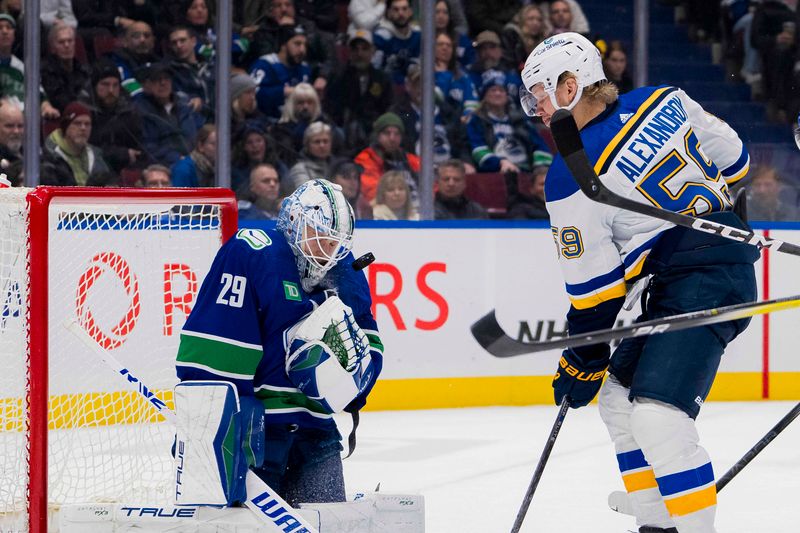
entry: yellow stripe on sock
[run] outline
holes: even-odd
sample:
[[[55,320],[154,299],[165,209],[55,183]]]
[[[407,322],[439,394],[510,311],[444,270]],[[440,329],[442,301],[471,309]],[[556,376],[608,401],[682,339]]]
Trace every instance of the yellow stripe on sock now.
[[[665,499],[665,503],[670,516],[682,516],[690,514],[712,506],[716,505],[717,499],[716,486],[712,484],[706,488],[697,492],[687,494],[671,499]]]
[[[642,471],[623,475],[623,482],[628,493],[648,489],[657,488],[657,483],[652,468]]]

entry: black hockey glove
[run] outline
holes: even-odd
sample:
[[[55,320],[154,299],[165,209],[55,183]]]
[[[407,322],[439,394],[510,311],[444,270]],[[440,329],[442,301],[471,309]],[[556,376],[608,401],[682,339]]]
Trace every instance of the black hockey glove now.
[[[570,397],[570,407],[577,408],[587,405],[597,394],[602,384],[609,362],[605,359],[585,363],[571,350],[567,349],[562,354],[552,385],[554,389],[554,397],[556,405],[560,405],[564,396]]]

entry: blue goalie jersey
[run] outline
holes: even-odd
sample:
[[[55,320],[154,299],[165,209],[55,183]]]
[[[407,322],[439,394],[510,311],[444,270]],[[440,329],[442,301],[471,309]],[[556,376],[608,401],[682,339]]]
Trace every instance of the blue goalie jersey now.
[[[589,159],[602,182],[618,195],[672,211],[698,216],[731,208],[728,186],[743,177],[749,169],[749,156],[737,134],[724,121],[707,113],[681,89],[668,86],[641,88],[620,96],[618,100],[583,128],[580,133]],[[591,309],[626,295],[626,284],[640,276],[649,253],[661,235],[674,225],[661,220],[592,201],[580,191],[560,156],[555,158],[546,179],[546,198],[560,265],[572,307],[572,312]]]
[[[285,371],[286,343],[284,332],[298,322],[326,297],[323,288],[307,293],[302,289],[294,255],[280,230],[242,229],[219,250],[198,294],[196,303],[182,330],[176,365],[179,380],[225,380],[234,383],[240,395],[256,396],[264,405],[267,424],[297,424],[303,427],[331,428],[335,425],[331,415],[320,403],[307,397],[291,383]],[[355,318],[369,340],[373,367],[372,381],[348,407],[357,409],[363,405],[381,369],[383,348],[371,310],[371,297],[364,273],[352,270],[353,255],[349,254],[326,275],[344,303],[352,308]]]

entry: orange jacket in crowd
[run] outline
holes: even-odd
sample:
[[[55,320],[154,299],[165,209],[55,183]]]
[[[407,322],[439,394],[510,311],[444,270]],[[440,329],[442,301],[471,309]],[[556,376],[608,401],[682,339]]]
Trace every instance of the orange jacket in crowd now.
[[[375,198],[380,177],[387,171],[394,168],[384,168],[384,161],[373,147],[368,147],[360,152],[353,161],[363,167],[363,172],[361,176],[361,196],[370,203]],[[408,163],[408,168],[415,173],[419,173],[420,169],[420,162],[419,157],[412,153],[405,152],[405,156]]]

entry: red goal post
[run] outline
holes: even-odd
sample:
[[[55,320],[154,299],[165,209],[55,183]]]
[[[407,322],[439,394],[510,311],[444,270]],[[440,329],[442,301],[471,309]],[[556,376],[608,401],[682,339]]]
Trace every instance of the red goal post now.
[[[163,450],[169,433],[143,402],[114,383],[119,378],[96,362],[88,350],[63,327],[69,321],[77,322],[98,342],[169,397],[174,380],[174,356],[180,328],[217,249],[237,230],[236,202],[230,189],[131,189],[40,187],[33,189],[0,189],[0,436],[0,529],[7,526],[38,533],[47,531],[48,510],[66,503],[169,497],[169,450]]]

